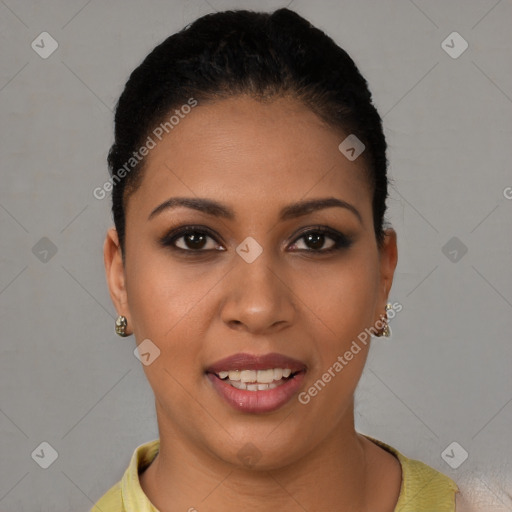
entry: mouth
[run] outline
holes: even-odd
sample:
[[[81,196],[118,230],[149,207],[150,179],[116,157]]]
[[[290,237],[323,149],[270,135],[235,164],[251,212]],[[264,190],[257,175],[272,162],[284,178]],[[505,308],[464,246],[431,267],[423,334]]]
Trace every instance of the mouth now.
[[[206,375],[216,391],[226,402],[239,411],[254,413],[270,412],[278,409],[286,404],[296,394],[303,383],[307,368],[305,364],[295,359],[280,354],[273,353],[261,356],[256,356],[248,354],[237,354],[217,362],[206,370]]]
[[[222,371],[213,374],[222,381],[237,389],[251,391],[264,391],[275,388],[280,386],[297,375],[299,371],[292,372],[290,368],[273,368],[262,370],[238,370]]]

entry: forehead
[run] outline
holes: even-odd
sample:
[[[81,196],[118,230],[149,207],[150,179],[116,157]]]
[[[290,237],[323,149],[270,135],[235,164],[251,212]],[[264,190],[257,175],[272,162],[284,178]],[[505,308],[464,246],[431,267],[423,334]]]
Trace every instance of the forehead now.
[[[279,207],[293,201],[308,197],[335,196],[358,204],[361,211],[371,206],[371,198],[362,157],[350,162],[337,147],[347,135],[324,123],[319,117],[297,100],[290,98],[281,98],[262,103],[244,95],[208,103],[200,103],[187,114],[180,117],[179,122],[159,139],[152,135],[156,145],[147,155],[143,181],[133,198],[138,210],[150,211],[155,205],[173,195],[209,197],[223,199],[237,209],[260,208],[262,203]]]

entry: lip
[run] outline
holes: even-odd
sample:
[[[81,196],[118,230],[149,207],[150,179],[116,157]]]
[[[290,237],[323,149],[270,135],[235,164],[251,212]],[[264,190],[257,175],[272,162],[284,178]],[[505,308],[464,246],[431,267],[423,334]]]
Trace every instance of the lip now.
[[[265,413],[274,411],[280,408],[290,401],[303,384],[305,376],[305,370],[290,378],[276,388],[265,390],[251,391],[238,389],[233,387],[228,383],[222,380],[215,373],[208,373],[207,376],[217,393],[230,405],[235,409],[247,413]]]
[[[206,369],[206,373],[219,373],[220,371],[243,370],[264,370],[274,368],[288,368],[294,372],[299,372],[306,369],[306,365],[299,360],[277,353],[270,353],[262,355],[254,355],[246,353],[238,353],[220,360],[216,362]]]
[[[247,413],[264,413],[274,411],[284,406],[296,394],[303,384],[307,368],[305,364],[298,360],[278,353],[271,353],[263,355],[253,355],[245,353],[238,353],[218,361],[206,369],[206,374],[219,396],[235,409]],[[218,377],[219,371],[244,370],[264,370],[273,368],[289,368],[294,375],[275,388],[264,390],[252,391],[237,389]]]

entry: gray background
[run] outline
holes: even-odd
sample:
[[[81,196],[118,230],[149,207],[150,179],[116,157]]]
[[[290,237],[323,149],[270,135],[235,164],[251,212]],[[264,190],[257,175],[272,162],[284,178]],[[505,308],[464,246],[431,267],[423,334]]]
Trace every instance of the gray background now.
[[[390,300],[400,302],[404,309],[392,320],[393,338],[375,340],[357,393],[356,429],[393,445],[409,457],[418,458],[480,493],[495,510],[512,510],[512,421],[512,270],[512,188],[512,58],[512,4],[509,0],[453,1],[292,1],[289,6],[331,35],[353,57],[369,84],[384,121],[389,145],[390,174],[395,181],[389,204],[389,219],[399,235],[399,261]],[[134,337],[123,340],[113,333],[115,313],[105,283],[102,253],[104,234],[111,224],[109,197],[97,201],[91,193],[107,179],[106,154],[112,141],[113,107],[130,72],[155,45],[202,14],[229,8],[272,10],[288,3],[273,1],[67,1],[30,2],[0,0],[2,157],[0,197],[0,351],[0,511],[84,511],[121,477],[136,446],[158,437],[152,393],[134,353]],[[470,454],[457,470],[450,467],[440,455],[454,440]],[[470,44],[458,58],[452,58],[440,44],[455,30]],[[45,60],[30,45],[46,30],[60,46]],[[44,470],[31,455],[46,440],[58,453],[58,458]],[[40,463],[51,452],[38,449]]]

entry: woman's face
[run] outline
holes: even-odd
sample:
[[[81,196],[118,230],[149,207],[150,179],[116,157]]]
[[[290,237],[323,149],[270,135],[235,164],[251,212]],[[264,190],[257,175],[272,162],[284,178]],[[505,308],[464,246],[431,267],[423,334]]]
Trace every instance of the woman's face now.
[[[243,96],[196,106],[159,142],[148,154],[142,184],[128,199],[126,213],[126,260],[123,268],[115,230],[110,230],[104,247],[109,288],[118,313],[128,317],[128,329],[142,346],[144,369],[155,396],[161,438],[166,433],[198,453],[240,465],[248,458],[269,469],[299,460],[327,438],[352,427],[353,394],[365,364],[369,344],[358,343],[360,350],[349,359],[344,356],[365,329],[374,326],[383,313],[396,264],[396,234],[390,229],[382,251],[377,248],[372,218],[371,193],[365,176],[363,156],[350,162],[337,147],[348,134],[340,134],[295,100],[286,97],[265,104]],[[224,370],[243,371],[237,377],[273,380],[274,389],[240,390],[215,375]],[[280,371],[252,373],[264,366],[301,371],[290,380],[278,379]],[[269,359],[258,366],[251,358],[271,353],[294,359],[296,367],[288,360]],[[194,200],[197,208],[180,205],[157,208],[174,197]],[[306,201],[339,200],[339,206],[301,208]],[[215,363],[241,352],[249,359]],[[219,206],[202,207],[202,199]],[[315,392],[307,392],[320,379]],[[227,374],[234,380],[237,372]]]

